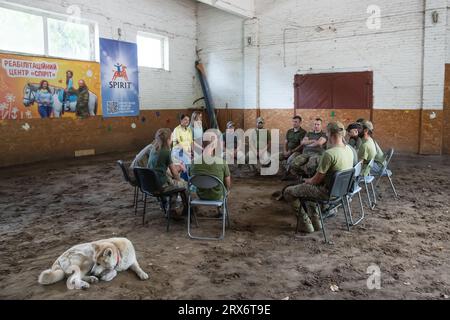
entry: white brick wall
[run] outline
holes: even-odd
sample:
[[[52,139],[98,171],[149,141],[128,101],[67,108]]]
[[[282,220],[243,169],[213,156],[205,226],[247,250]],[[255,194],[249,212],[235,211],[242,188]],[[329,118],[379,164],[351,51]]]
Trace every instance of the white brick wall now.
[[[151,69],[140,69],[140,91],[141,109],[171,109],[186,108],[192,105],[194,99],[197,82],[193,77],[195,77],[195,69],[194,65],[195,59],[196,33],[196,2],[192,0],[116,0],[112,1],[104,0],[75,0],[71,1],[51,0],[12,0],[12,2],[49,11],[65,14],[67,9],[70,5],[78,5],[81,9],[81,17],[98,22],[100,37],[117,39],[117,28],[121,28],[123,33],[122,40],[136,43],[137,30],[160,34],[169,37],[170,59],[170,71],[166,71]]]
[[[244,104],[243,83],[244,79],[243,48],[243,19],[207,5],[203,4],[198,4],[198,48],[201,49],[200,57],[206,68],[208,76],[208,80],[215,105],[219,108],[228,105],[234,108],[243,108]],[[201,97],[201,91],[199,91],[199,97]]]
[[[219,55],[225,51],[220,46],[229,48],[227,55],[235,58],[231,60],[218,59],[208,61],[210,77],[220,77],[220,86],[225,87],[227,82],[234,94],[226,90],[211,89],[215,98],[219,103],[244,101],[243,106],[253,108],[258,105],[262,108],[293,108],[293,83],[295,73],[355,71],[372,70],[374,74],[374,107],[381,109],[419,109],[422,105],[422,83],[423,85],[423,108],[442,108],[444,65],[450,58],[445,42],[450,33],[447,29],[447,0],[427,0],[425,40],[423,36],[423,0],[377,0],[343,0],[338,2],[331,0],[256,0],[256,20],[245,20],[244,25],[244,54],[241,59],[236,30],[228,25],[232,24],[237,28],[238,22],[230,14],[225,24],[226,17],[218,14],[210,10],[205,14],[210,18],[199,18],[199,43],[209,56]],[[369,29],[366,24],[371,14],[366,11],[371,4],[377,4],[381,10],[381,28],[377,30]],[[223,70],[233,70],[238,64],[243,64],[244,76],[243,89],[237,88],[233,72],[215,75],[210,71],[218,67]],[[431,23],[431,13],[435,10],[439,11],[440,19],[438,24]],[[426,55],[422,80],[422,63],[423,51]],[[249,46],[246,42],[249,36],[255,42]],[[242,107],[239,103],[232,107]],[[255,43],[259,37],[259,46]]]
[[[116,30],[120,27],[123,31],[122,40],[135,42],[137,30],[167,35],[170,40],[170,71],[140,69],[141,109],[189,108],[193,101],[201,95],[194,65],[196,45],[202,50],[201,57],[207,68],[212,93],[217,107],[244,108],[293,108],[293,81],[295,73],[374,70],[374,108],[414,109],[421,108],[442,108],[444,72],[444,63],[450,61],[450,53],[446,43],[450,43],[450,27],[447,23],[447,8],[450,0],[427,0],[425,40],[422,36],[424,0],[377,0],[375,4],[381,8],[381,30],[371,30],[366,27],[368,6],[375,3],[371,0],[342,0],[338,2],[331,0],[255,0],[254,9],[251,1],[247,1],[244,10],[255,10],[256,19],[245,19],[192,0],[136,0],[132,1],[80,0],[69,1],[53,0],[12,0],[18,3],[64,14],[69,5],[78,5],[82,10],[82,17],[99,22],[100,37],[116,38]],[[439,23],[433,25],[430,13],[438,10],[440,17]],[[422,55],[424,51],[426,55],[422,80]],[[238,2],[229,0],[222,3]],[[421,99],[423,83],[423,103]]]

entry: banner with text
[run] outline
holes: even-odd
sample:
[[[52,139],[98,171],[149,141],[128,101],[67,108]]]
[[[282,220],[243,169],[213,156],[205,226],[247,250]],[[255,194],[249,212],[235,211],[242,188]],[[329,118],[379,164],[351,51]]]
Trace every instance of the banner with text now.
[[[85,100],[83,108],[88,109],[90,116],[102,114],[100,108],[101,104],[100,87],[100,63],[42,57],[38,57],[0,53],[0,120],[43,118],[76,117],[77,105],[79,81],[83,80],[88,90],[88,99]]]
[[[101,65],[102,88],[103,108],[103,117],[133,116],[139,116],[139,95],[138,74],[137,51],[137,44],[126,42],[100,38]]]

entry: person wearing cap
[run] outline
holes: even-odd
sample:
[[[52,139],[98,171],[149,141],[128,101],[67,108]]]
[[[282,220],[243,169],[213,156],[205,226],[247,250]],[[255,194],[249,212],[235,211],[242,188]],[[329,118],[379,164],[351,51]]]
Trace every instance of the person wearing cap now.
[[[375,146],[376,154],[374,158],[374,165],[370,170],[370,174],[373,175],[380,174],[380,172],[385,161],[385,156],[382,150],[377,142],[373,137],[373,135],[374,127],[372,122],[365,120],[362,119],[361,125],[363,126],[364,122],[369,130],[369,135],[371,139],[372,139]],[[362,132],[361,135],[362,137]]]
[[[354,152],[350,146],[346,145],[344,140],[345,134],[345,128],[343,124],[339,122],[333,122],[328,124],[327,129],[327,136],[330,146],[323,154],[321,158],[315,175],[309,179],[305,179],[303,183],[298,185],[287,187],[284,191],[283,195],[286,200],[292,202],[295,212],[301,215],[299,229],[303,233],[311,233],[322,229],[319,213],[314,203],[306,202],[307,212],[305,213],[298,198],[305,197],[316,199],[324,199],[328,198],[329,190],[331,188],[332,178],[335,172],[344,170],[351,169],[356,161]]]
[[[237,156],[239,145],[239,140],[237,136],[235,134],[235,125],[233,121],[228,121],[226,125],[226,131],[222,134],[223,146],[224,154],[225,156],[227,151],[233,152],[233,156],[236,161],[238,154]],[[227,140],[233,141],[233,145],[227,145]],[[229,149],[231,150],[227,150],[227,146]]]
[[[351,124],[347,127],[348,139],[348,144],[354,148],[356,150],[358,150],[362,143],[362,141],[359,135],[362,130],[362,126],[361,124],[356,122]]]
[[[295,158],[301,154],[302,148],[301,142],[304,138],[307,132],[301,127],[302,119],[300,116],[294,116],[292,120],[293,128],[289,129],[286,134],[286,138],[284,146],[284,152],[281,154],[280,159],[281,161],[286,160],[286,168],[285,166],[286,171],[282,179],[283,180],[287,180],[289,175],[290,166],[292,162]]]
[[[263,117],[257,117],[256,122],[257,126],[251,137],[251,141],[249,151],[256,155],[258,162],[256,165],[250,165],[254,172],[256,173],[260,171],[261,164],[260,162],[265,160],[269,158],[268,153],[270,147],[271,141],[271,135],[270,130],[267,130],[264,127],[265,121]],[[267,137],[266,141],[261,141],[260,145],[260,136],[261,130],[266,130],[267,133],[266,137]],[[246,159],[250,160],[249,159],[249,154],[247,154]],[[262,165],[267,165],[266,163],[262,163]],[[262,140],[262,135],[261,138]]]
[[[323,152],[326,147],[327,141],[327,135],[322,130],[322,119],[316,118],[313,124],[313,131],[307,133],[301,143],[303,150],[302,154],[293,159],[291,165],[289,169],[293,174],[301,176],[310,176],[314,174],[317,168],[320,159]]]
[[[377,153],[377,149],[374,141],[371,136],[374,129],[372,122],[368,121],[369,120],[365,120],[361,123],[362,127],[362,130],[359,135],[362,141],[360,148],[358,150],[358,160],[363,162],[363,175],[368,175],[371,169],[368,165],[371,160],[375,159]]]

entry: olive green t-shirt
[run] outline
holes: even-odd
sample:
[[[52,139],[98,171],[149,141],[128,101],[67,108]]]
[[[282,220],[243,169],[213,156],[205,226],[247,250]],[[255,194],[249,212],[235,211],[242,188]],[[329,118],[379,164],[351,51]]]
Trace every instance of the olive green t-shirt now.
[[[305,146],[303,152],[304,154],[317,153],[321,154],[325,148],[326,147],[326,143],[321,146],[317,146],[313,147]],[[309,132],[305,135],[308,139],[317,141],[321,138],[323,138],[328,141],[327,137],[326,133],[325,133],[322,131],[318,133],[313,132]]]
[[[171,153],[170,149],[164,148],[160,149],[162,150],[157,151],[153,148],[151,148],[150,151],[148,163],[148,168],[153,169],[157,174],[163,186],[167,181],[167,171],[168,167],[172,164]]]
[[[214,164],[207,164],[204,162],[200,164],[194,164],[192,170],[192,175],[199,175],[204,174],[211,175],[216,177],[224,183],[225,178],[230,176],[230,173],[228,165],[224,160],[220,158],[216,158]],[[222,200],[222,186],[216,186],[215,188],[209,189],[197,189],[197,194],[201,199],[206,200]]]
[[[331,179],[333,178],[334,173],[338,171],[347,170],[352,168],[354,163],[354,154],[350,146],[346,145],[342,147],[339,146],[331,148],[325,151],[320,160],[317,172],[326,175],[325,180],[325,187],[330,188]]]
[[[348,144],[354,148],[355,150],[359,150],[360,146],[361,146],[362,142],[361,138],[357,137],[356,139],[353,138],[349,139],[349,140]]]
[[[385,160],[385,156],[383,152],[378,144],[375,140],[373,140],[376,148],[376,152],[375,161],[379,163],[379,164],[383,164],[384,160]]]
[[[367,140],[363,138],[362,143],[358,151],[358,157],[359,161],[364,160],[363,175],[368,175],[370,171],[370,169],[368,166],[368,162],[369,162],[373,159],[375,159],[377,152],[376,147],[374,141],[370,136]]]
[[[301,143],[306,134],[306,131],[300,127],[296,132],[293,128],[287,131],[286,138],[287,142],[288,150],[292,150],[298,147]]]

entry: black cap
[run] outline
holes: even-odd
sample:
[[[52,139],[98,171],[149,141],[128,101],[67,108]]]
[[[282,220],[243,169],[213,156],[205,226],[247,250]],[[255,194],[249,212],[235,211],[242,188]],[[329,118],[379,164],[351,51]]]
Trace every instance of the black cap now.
[[[362,125],[359,123],[353,123],[349,125],[346,130],[349,131],[355,129],[361,130],[362,129]]]

